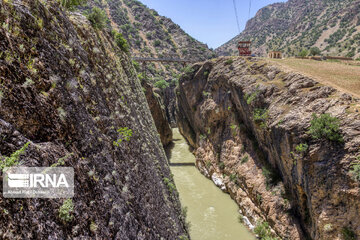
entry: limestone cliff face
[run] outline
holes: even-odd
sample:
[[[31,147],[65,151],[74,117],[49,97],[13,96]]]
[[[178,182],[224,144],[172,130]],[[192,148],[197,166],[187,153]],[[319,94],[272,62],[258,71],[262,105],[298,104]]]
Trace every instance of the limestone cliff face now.
[[[359,100],[298,74],[286,73],[257,59],[231,58],[221,58],[216,60],[195,64],[190,71],[182,76],[177,91],[177,119],[180,130],[194,149],[197,160],[196,164],[200,171],[229,193],[238,204],[244,215],[255,225],[258,220],[262,219],[268,222],[276,235],[284,239],[343,239],[345,232],[360,236],[360,201],[359,182],[355,181],[351,166],[359,161],[360,131]],[[309,135],[308,130],[313,114],[329,113],[340,120],[340,128],[345,143],[337,143],[326,140],[315,140]],[[309,146],[300,151],[296,147],[303,143]]]
[[[168,164],[142,89],[128,55],[122,52],[114,43],[109,33],[93,29],[85,17],[78,13],[65,12],[59,8],[58,1],[17,0],[17,1],[0,1],[0,154],[1,161],[26,143],[31,142],[25,153],[19,160],[20,166],[48,166],[54,164],[73,167],[75,172],[75,197],[73,198],[74,210],[67,212],[70,216],[65,223],[59,216],[59,209],[64,199],[5,199],[0,196],[0,239],[176,239],[181,236],[185,238],[188,234],[185,229],[177,192],[168,184],[172,182]],[[127,137],[116,131],[120,129],[127,129]],[[118,147],[112,143],[120,139]]]

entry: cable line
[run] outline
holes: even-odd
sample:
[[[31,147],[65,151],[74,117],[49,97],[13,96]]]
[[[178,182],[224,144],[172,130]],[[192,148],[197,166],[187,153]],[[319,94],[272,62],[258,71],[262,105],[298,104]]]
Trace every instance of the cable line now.
[[[249,0],[249,8],[248,17],[248,21],[250,19],[251,9],[251,0]]]
[[[240,35],[240,32],[241,34],[239,21],[238,14],[235,0],[233,0],[233,2],[235,13],[237,23],[237,27]]]

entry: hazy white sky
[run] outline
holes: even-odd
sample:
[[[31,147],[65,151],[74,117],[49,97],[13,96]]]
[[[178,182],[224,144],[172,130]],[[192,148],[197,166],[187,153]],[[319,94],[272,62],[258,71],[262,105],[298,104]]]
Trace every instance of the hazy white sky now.
[[[239,33],[237,26],[234,8],[233,5],[233,0],[139,0],[149,7],[154,9],[160,13],[158,14],[171,18],[176,23],[180,25],[185,31],[193,37],[202,42],[207,43],[210,47],[215,48],[223,44],[235,36]],[[235,0],[238,12],[240,27],[243,30],[249,15],[249,0]],[[250,17],[253,17],[259,9],[269,4],[277,2],[283,2],[286,0],[251,0],[251,6]]]

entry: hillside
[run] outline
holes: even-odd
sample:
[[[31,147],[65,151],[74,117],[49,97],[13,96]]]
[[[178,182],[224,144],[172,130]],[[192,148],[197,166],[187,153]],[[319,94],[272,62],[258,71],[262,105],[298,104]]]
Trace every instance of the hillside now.
[[[189,35],[170,19],[159,15],[155,10],[149,8],[140,2],[135,0],[93,0],[88,2],[90,6],[96,6],[105,10],[110,20],[110,25],[123,34],[130,44],[131,50],[133,56],[148,57],[156,57],[158,58],[169,57],[197,60],[201,61],[215,56],[213,51],[209,49],[207,45],[196,40]],[[167,77],[165,78],[175,77],[183,67],[181,64],[151,64],[147,64],[147,73],[153,77]]]
[[[279,50],[284,52],[288,56],[293,56],[303,49],[308,49],[312,47],[318,47],[324,55],[345,56],[359,58],[360,54],[360,0],[290,0],[285,3],[278,3],[266,6],[258,11],[254,18],[248,21],[245,29],[242,33],[215,50],[220,55],[236,55],[236,43],[240,40],[249,40],[253,41],[252,51],[261,56],[265,56],[268,50]]]
[[[285,58],[287,59],[273,59],[267,58],[266,61],[277,66],[284,71],[289,72],[297,72],[312,78],[321,83],[325,85],[328,85],[357,97],[360,98],[360,63],[357,65],[348,65],[342,62],[321,61],[317,61],[305,59]]]

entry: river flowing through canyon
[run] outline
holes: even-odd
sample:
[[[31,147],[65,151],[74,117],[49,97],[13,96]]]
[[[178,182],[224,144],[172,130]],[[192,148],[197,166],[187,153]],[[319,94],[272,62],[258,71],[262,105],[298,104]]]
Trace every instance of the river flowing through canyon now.
[[[187,221],[191,223],[190,231],[190,235],[193,240],[217,240],[221,239],[232,240],[251,240],[255,239],[245,226],[239,223],[239,218],[238,207],[228,194],[224,193],[214,185],[212,181],[203,176],[195,167],[195,157],[190,151],[188,145],[177,129],[173,129],[174,139],[174,145],[170,152],[170,167],[173,174],[177,188],[179,192],[181,202],[183,207],[187,207]]]

